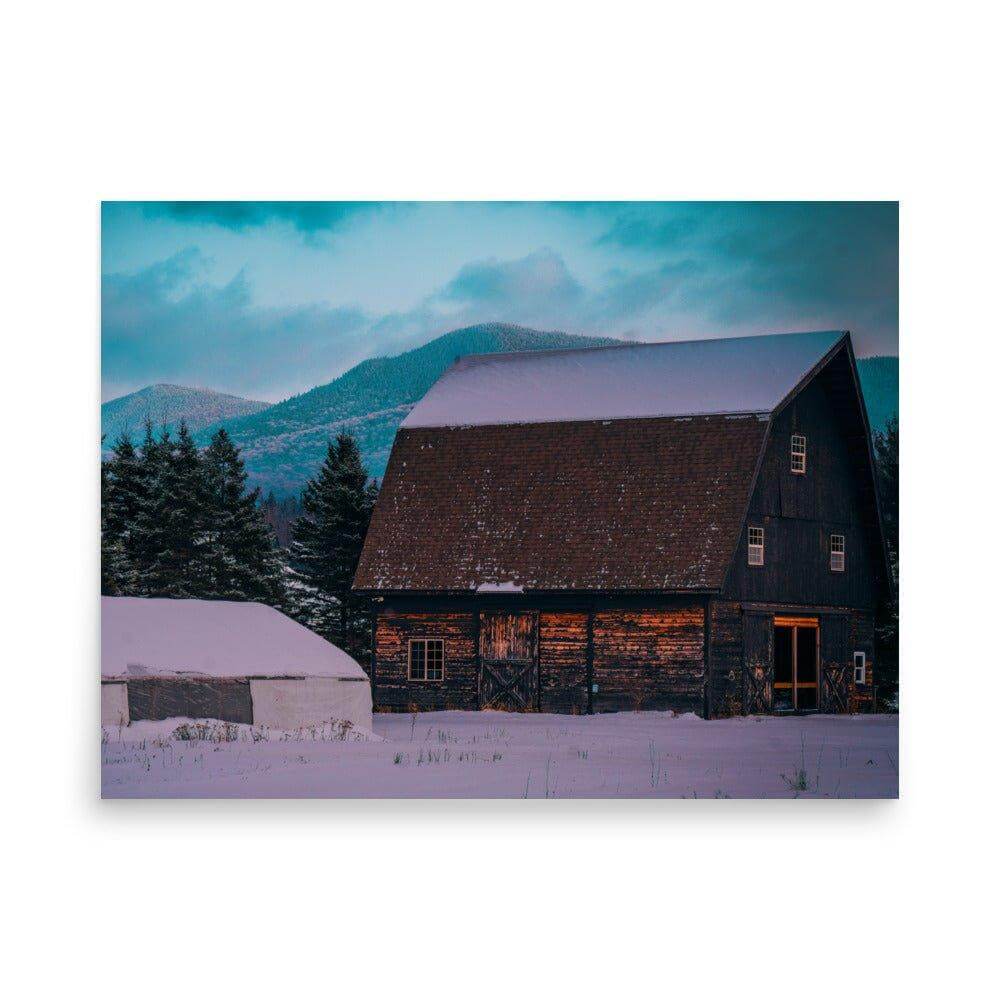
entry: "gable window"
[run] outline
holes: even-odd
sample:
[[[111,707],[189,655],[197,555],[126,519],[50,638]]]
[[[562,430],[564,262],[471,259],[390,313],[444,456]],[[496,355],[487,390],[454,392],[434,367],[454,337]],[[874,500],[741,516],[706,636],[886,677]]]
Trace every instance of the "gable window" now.
[[[791,437],[791,473],[804,474],[806,471],[806,436],[799,434],[793,434]]]
[[[418,681],[443,681],[444,667],[444,639],[410,639],[409,644],[409,653],[408,676],[409,680]]]
[[[748,527],[748,564],[755,566],[763,565],[764,561],[764,529],[760,527]]]
[[[830,539],[830,567],[831,571],[840,572],[844,571],[845,565],[845,536],[840,534],[831,534]]]
[[[864,685],[866,682],[866,653],[863,651],[855,651],[853,655],[854,669],[854,681],[855,685]]]

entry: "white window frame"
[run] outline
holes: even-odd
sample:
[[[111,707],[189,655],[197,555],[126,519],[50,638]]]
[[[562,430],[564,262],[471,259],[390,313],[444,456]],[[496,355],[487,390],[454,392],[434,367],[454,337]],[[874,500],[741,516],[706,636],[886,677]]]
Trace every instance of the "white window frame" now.
[[[833,572],[844,572],[846,563],[846,536],[842,534],[830,534],[830,570]],[[839,549],[837,547],[837,540],[839,540]]]
[[[429,637],[409,638],[407,650],[408,655],[407,670],[407,677],[408,681],[420,683],[441,683],[445,678],[445,640],[440,637]],[[433,642],[441,642],[441,676],[432,678],[427,676],[428,657],[427,652],[427,644]],[[419,643],[424,645],[423,668],[423,676],[419,677],[413,675],[413,651],[414,645]]]
[[[866,684],[866,677],[867,659],[865,651],[854,651],[853,656],[854,680],[854,685],[862,685]]]
[[[805,435],[799,433],[791,434],[791,473],[805,475],[807,458],[806,459],[807,440]],[[797,467],[797,460],[801,460],[801,467]],[[796,447],[800,445],[800,449]]]
[[[748,543],[748,565],[753,566],[760,566],[764,565],[764,531],[763,527],[753,526],[748,526],[747,545]],[[754,541],[755,533],[759,533],[759,542]]]

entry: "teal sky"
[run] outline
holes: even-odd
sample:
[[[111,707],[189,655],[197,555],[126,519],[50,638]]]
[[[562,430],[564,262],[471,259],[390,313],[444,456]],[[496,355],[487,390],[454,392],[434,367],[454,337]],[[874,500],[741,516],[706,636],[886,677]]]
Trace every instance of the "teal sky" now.
[[[159,381],[201,386],[272,401],[328,381],[368,356],[397,353],[459,326],[495,320],[584,334],[655,340],[838,328],[851,329],[859,355],[898,353],[898,213],[896,203],[506,203],[136,202],[102,206],[102,375],[105,400]]]

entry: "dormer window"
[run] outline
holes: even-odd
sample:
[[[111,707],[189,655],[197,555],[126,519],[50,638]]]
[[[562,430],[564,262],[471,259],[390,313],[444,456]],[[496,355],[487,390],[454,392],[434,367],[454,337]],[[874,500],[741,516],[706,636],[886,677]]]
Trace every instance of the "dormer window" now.
[[[791,472],[797,474],[805,474],[806,470],[806,436],[799,434],[793,434],[791,437]]]
[[[845,567],[845,536],[840,534],[831,534],[830,539],[830,570],[836,572],[843,572]]]
[[[748,564],[752,566],[761,566],[764,562],[764,529],[760,527],[748,527]]]

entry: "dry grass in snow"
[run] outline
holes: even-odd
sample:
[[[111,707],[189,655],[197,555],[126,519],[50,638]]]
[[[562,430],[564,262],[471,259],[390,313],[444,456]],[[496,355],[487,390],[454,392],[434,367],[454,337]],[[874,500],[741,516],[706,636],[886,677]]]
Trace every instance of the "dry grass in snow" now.
[[[663,798],[894,797],[898,794],[897,716],[758,717],[711,721],[656,712],[577,716],[458,712],[374,716],[374,735],[334,723],[289,733],[241,725],[177,719],[102,730],[102,791],[104,797],[357,797]]]

